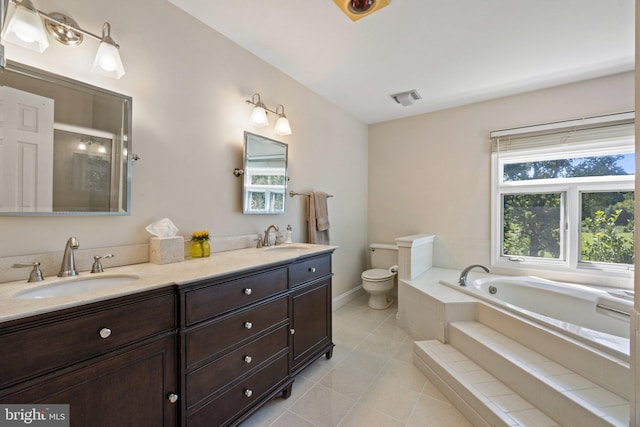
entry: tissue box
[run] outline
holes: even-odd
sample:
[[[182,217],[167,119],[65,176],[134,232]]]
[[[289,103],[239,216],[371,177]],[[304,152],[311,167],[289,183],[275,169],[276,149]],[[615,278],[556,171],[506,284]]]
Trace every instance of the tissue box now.
[[[175,236],[171,237],[151,237],[150,240],[149,251],[150,249],[149,258],[151,263],[158,264],[165,264],[185,261],[184,260],[184,238],[181,236]]]

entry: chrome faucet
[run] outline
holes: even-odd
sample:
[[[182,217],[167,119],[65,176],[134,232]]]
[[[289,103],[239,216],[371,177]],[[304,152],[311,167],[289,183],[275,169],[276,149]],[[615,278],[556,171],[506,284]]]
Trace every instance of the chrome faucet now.
[[[470,271],[474,268],[479,267],[477,268],[482,268],[485,272],[489,273],[490,271],[487,267],[478,264],[474,264],[467,267],[463,270],[462,271],[459,278],[458,283],[461,286],[467,286],[467,276]]]
[[[98,255],[94,256],[94,262],[92,268],[91,273],[102,273],[104,270],[101,261],[103,259],[112,258],[115,256],[114,255],[110,253],[105,255],[101,256]]]
[[[277,225],[270,225],[265,231],[264,233],[263,246],[267,246],[267,247],[271,246],[269,236],[270,232],[272,229],[276,231],[277,233],[279,230],[279,229]],[[276,244],[277,242],[277,237],[276,239]]]
[[[74,250],[79,248],[79,243],[76,237],[70,237],[66,244],[61,267],[60,271],[57,276],[60,277],[67,277],[79,275],[75,267]]]
[[[43,281],[44,277],[40,268],[41,263],[37,261],[30,263],[23,263],[13,264],[11,268],[17,268],[32,267],[32,270],[29,276],[28,282],[34,282]]]

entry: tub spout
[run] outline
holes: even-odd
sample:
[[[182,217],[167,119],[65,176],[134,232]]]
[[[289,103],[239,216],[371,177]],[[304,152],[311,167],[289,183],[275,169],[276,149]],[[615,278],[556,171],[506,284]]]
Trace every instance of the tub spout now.
[[[462,271],[459,278],[458,283],[461,286],[467,286],[467,276],[470,271],[474,268],[479,267],[477,268],[482,268],[485,272],[489,273],[490,271],[488,268],[482,265],[478,264],[474,264],[469,266],[462,270]]]

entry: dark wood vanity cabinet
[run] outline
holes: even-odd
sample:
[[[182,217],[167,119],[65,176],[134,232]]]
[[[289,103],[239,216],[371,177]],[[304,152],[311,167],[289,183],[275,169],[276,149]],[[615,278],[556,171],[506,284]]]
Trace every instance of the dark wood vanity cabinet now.
[[[289,397],[295,374],[323,355],[330,357],[333,346],[331,339],[331,252],[294,261],[277,264],[184,287],[180,290],[182,328],[180,335],[182,382],[182,424],[189,427],[237,425],[270,399],[278,395]]]
[[[183,426],[218,426],[234,424],[244,419],[266,400],[280,393],[288,397],[292,381],[289,374],[289,329],[288,269],[286,264],[203,282],[181,290],[182,309],[181,350],[181,365],[183,372],[182,400]]]
[[[175,426],[177,421],[178,406],[175,400],[177,393],[176,335],[177,317],[175,289],[168,288],[161,291],[153,291],[0,324],[0,346],[2,353],[0,364],[0,403],[70,403],[71,426],[157,425]]]
[[[200,426],[213,427],[239,424],[270,399],[279,395],[288,398],[296,374],[322,355],[331,356],[333,345],[331,335],[331,250],[322,253],[279,262],[203,281],[164,288],[0,323],[0,403],[14,404],[63,403],[70,404],[71,426]]]
[[[289,273],[291,288],[290,296],[291,302],[291,356],[292,360],[291,373],[295,375],[323,354],[328,358],[331,358],[334,345],[332,341],[332,305],[331,284],[331,254],[302,260],[291,265],[289,269]]]

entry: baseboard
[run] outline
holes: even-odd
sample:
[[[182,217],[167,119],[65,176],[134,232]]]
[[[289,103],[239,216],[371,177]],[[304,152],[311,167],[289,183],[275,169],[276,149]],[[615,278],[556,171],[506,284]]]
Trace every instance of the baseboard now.
[[[365,292],[362,287],[362,284],[332,299],[332,311],[336,311],[336,310],[357,298],[365,294]]]

